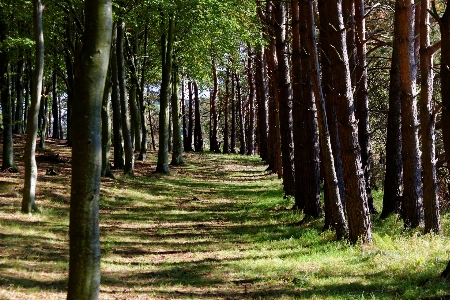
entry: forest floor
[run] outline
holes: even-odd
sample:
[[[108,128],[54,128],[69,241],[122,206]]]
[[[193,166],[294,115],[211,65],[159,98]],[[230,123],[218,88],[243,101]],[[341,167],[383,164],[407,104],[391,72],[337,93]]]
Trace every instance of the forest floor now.
[[[184,153],[185,166],[171,168],[171,175],[155,175],[156,152],[149,152],[146,162],[136,162],[136,176],[132,178],[122,176],[120,170],[114,171],[116,179],[102,178],[100,210],[101,247],[102,251],[100,299],[444,299],[450,292],[450,283],[438,277],[449,259],[450,214],[442,215],[443,231],[442,236],[422,235],[419,231],[405,232],[397,215],[382,221],[376,216],[372,216],[374,242],[367,245],[350,245],[344,241],[336,241],[334,232],[322,232],[323,218],[299,225],[303,215],[291,210],[293,199],[283,199],[282,183],[275,175],[268,173],[258,157],[204,153]],[[66,299],[68,272],[68,237],[70,190],[70,150],[62,141],[47,139],[47,148],[36,153],[39,170],[36,198],[41,213],[29,215],[20,213],[23,184],[23,136],[15,136],[15,159],[22,173],[0,173],[0,299]],[[374,191],[376,205],[380,209],[382,194]],[[58,175],[46,175],[46,169],[53,169]]]

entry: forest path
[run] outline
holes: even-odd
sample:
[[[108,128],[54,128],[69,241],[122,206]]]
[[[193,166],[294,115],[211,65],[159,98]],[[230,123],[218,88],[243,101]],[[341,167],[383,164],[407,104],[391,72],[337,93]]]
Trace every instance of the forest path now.
[[[334,232],[321,232],[323,218],[292,227],[304,216],[291,210],[293,199],[283,199],[282,183],[275,175],[269,173],[258,157],[204,153],[184,153],[185,165],[171,168],[171,175],[155,174],[157,152],[149,152],[146,162],[136,162],[136,176],[132,178],[122,176],[120,170],[114,170],[115,179],[102,178],[100,209],[101,260],[101,299],[367,299],[415,299],[448,295],[449,283],[439,279],[438,275],[445,267],[450,249],[448,241],[450,218],[443,217],[444,234],[440,236],[404,235],[401,221],[395,217],[382,221],[373,218],[374,244],[352,246],[344,241],[336,241]],[[23,136],[15,136],[16,161],[22,174],[0,173],[0,299],[66,299],[68,268],[68,236],[70,193],[70,148],[64,146],[64,141],[47,140],[48,149],[37,153],[39,172],[37,192],[37,203],[42,210],[41,214],[25,215],[20,212],[23,181]],[[378,193],[376,197],[380,203],[382,194]],[[58,175],[50,175],[50,168]]]

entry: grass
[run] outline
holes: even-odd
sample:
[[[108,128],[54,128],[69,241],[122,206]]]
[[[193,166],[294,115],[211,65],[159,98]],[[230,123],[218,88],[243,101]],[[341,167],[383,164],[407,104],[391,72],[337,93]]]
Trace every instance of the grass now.
[[[116,179],[106,179],[102,181],[100,212],[102,263],[101,299],[412,299],[439,298],[450,294],[450,284],[438,277],[449,258],[449,214],[442,217],[444,235],[421,235],[418,231],[403,232],[401,220],[395,215],[383,221],[373,216],[373,244],[351,246],[344,241],[336,241],[334,232],[320,232],[324,220],[315,220],[300,226],[292,226],[304,217],[290,209],[293,199],[283,199],[282,182],[274,175],[268,174],[257,157],[193,153],[185,154],[186,166],[172,167],[170,176],[154,174],[156,153],[149,153],[149,161],[136,163],[136,178],[128,178],[115,171]],[[70,198],[70,176],[69,149],[58,143],[49,143],[50,153],[57,152],[68,159],[52,165],[60,176],[45,176],[46,161],[42,159],[39,163],[40,171],[38,180],[37,203],[42,210],[42,214],[26,215],[20,213],[22,174],[3,174],[0,183],[0,299],[64,299],[66,295],[68,270],[68,217]],[[376,205],[380,208],[382,192],[374,192]],[[43,157],[47,152],[37,154]]]

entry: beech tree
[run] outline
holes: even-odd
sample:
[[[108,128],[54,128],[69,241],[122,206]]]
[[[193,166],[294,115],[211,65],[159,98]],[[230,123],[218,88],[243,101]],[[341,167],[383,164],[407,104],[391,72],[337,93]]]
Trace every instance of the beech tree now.
[[[73,104],[73,125],[76,129],[73,133],[71,196],[69,233],[70,243],[69,278],[67,299],[97,299],[99,295],[100,277],[99,205],[100,195],[101,150],[100,128],[102,101],[111,45],[112,19],[112,5],[110,0],[93,0],[85,2],[85,31],[82,42],[78,46],[75,55],[75,100]]]

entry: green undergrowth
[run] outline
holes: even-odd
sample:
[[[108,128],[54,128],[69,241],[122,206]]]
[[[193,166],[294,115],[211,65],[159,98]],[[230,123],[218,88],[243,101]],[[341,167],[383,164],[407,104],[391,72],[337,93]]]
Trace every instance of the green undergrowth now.
[[[120,171],[115,171],[116,179],[103,179],[101,188],[100,215],[102,259],[101,299],[414,299],[439,298],[450,294],[450,284],[438,277],[449,259],[449,215],[442,216],[444,234],[440,236],[420,234],[420,230],[404,232],[401,221],[396,215],[380,221],[377,215],[372,217],[373,243],[364,245],[351,245],[344,241],[336,241],[332,231],[322,232],[323,219],[314,220],[298,225],[303,218],[302,214],[292,210],[293,198],[283,198],[282,184],[277,176],[269,173],[257,157],[191,153],[185,154],[185,165],[172,167],[169,175],[154,174],[155,162],[153,152],[149,161],[136,163],[137,176],[133,178],[121,176]],[[67,177],[43,178],[38,183],[38,204],[42,210],[42,214],[24,215],[20,213],[20,197],[10,197],[10,192],[3,188],[22,184],[21,176],[5,178],[0,189],[0,299],[64,299],[67,286],[68,264],[68,223],[70,196],[70,181]],[[374,191],[375,204],[381,212],[382,191]]]

